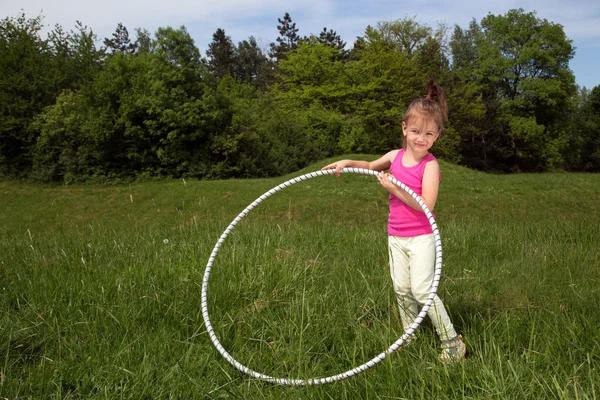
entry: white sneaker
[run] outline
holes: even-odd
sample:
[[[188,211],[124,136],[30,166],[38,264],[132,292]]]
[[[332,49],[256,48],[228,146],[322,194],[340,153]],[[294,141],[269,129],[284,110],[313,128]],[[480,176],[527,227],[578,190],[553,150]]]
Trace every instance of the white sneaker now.
[[[442,351],[440,355],[441,361],[445,363],[453,363],[461,361],[465,357],[466,351],[466,346],[462,340],[462,337],[459,335],[452,339],[442,342]]]

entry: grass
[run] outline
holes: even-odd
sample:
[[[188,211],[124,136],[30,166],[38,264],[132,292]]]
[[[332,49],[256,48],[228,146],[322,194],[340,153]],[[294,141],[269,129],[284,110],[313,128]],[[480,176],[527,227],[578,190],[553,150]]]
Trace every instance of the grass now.
[[[290,176],[271,179],[216,181],[165,180],[110,186],[105,185],[43,186],[10,181],[0,183],[0,398],[152,398],[351,399],[355,398],[590,399],[600,398],[600,284],[599,230],[600,174],[548,174],[488,175],[442,162],[442,186],[436,211],[444,248],[444,269],[439,292],[468,347],[468,358],[457,366],[446,366],[437,361],[438,341],[427,319],[418,332],[418,340],[357,377],[318,387],[281,387],[252,379],[233,368],[216,352],[207,335],[200,311],[200,288],[207,259],[220,234],[238,213],[261,194],[285,180],[325,165],[327,160]],[[320,176],[277,193],[251,212],[227,238],[213,266],[209,290],[210,319],[223,346],[239,361],[258,372],[279,377],[308,378],[334,375],[359,365],[377,355],[402,334],[388,274],[385,224],[388,198],[373,178],[351,174],[337,178]]]

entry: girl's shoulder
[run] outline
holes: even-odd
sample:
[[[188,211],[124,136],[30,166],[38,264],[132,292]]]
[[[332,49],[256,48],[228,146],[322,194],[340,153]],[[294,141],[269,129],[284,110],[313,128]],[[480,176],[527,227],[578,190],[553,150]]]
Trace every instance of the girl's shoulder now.
[[[385,156],[390,163],[391,164],[395,161],[399,154],[401,156],[404,151],[404,149],[395,149],[397,150],[392,150],[388,152]]]
[[[420,164],[424,170],[427,169],[431,170],[431,169],[435,170],[439,170],[440,169],[438,161],[435,156],[433,156],[430,152],[420,163]]]
[[[380,171],[386,170],[390,168],[398,154],[398,150],[392,150],[382,156],[376,160],[369,162],[369,169]]]
[[[399,154],[404,152],[404,149],[395,149],[397,150],[392,150],[389,152],[388,153],[389,158],[393,161],[398,155]]]
[[[424,157],[423,162],[427,163],[431,161],[435,161],[437,164],[437,158],[431,153],[429,153]]]

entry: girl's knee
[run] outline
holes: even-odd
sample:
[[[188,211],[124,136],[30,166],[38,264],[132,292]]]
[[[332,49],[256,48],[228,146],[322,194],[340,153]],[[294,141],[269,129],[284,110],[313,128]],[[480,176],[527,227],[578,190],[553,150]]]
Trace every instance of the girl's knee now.
[[[422,305],[425,303],[430,294],[430,291],[418,290],[412,290],[412,295],[419,304]]]
[[[413,298],[413,295],[412,290],[410,286],[398,285],[394,285],[394,291],[396,294],[398,298],[409,297]]]

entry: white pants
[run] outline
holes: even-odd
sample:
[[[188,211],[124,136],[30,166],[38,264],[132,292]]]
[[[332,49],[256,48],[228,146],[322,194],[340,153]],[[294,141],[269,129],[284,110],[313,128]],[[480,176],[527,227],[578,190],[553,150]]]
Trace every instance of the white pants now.
[[[434,277],[435,263],[435,241],[432,233],[408,238],[392,236],[388,236],[390,264],[390,271],[394,290],[397,296],[401,320],[405,331],[411,326],[419,311],[418,307],[424,304],[430,293]],[[433,303],[427,312],[439,336],[442,341],[454,338],[457,334],[445,308],[440,298],[436,294]]]

